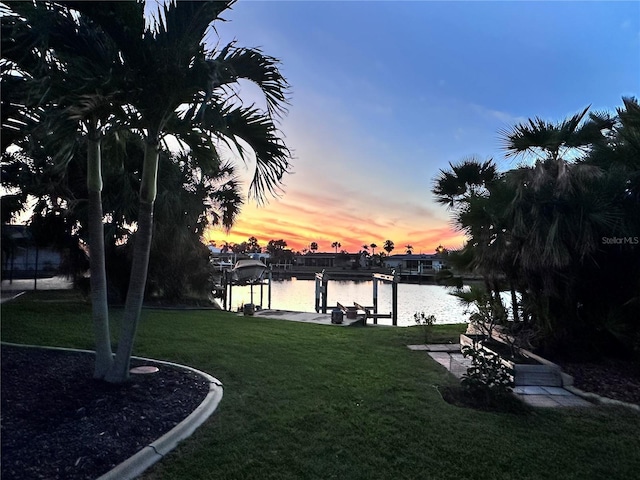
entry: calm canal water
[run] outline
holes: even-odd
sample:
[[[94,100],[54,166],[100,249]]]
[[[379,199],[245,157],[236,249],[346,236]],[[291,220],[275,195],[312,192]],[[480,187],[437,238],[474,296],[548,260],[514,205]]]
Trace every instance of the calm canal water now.
[[[434,285],[401,284],[398,287],[398,326],[415,326],[414,315],[417,311],[435,315],[438,323],[465,323],[469,315],[464,315],[464,309],[445,287]],[[292,278],[287,280],[272,280],[271,308],[275,309],[308,312],[315,312],[315,281]],[[373,281],[347,281],[331,280],[328,284],[328,306],[334,306],[338,303],[347,306],[357,303],[366,306],[373,306]],[[378,313],[391,313],[392,286],[379,281],[378,288]],[[235,310],[245,303],[252,303],[250,287],[233,286],[231,307]],[[260,286],[253,286],[253,303],[267,309],[268,301],[268,288],[265,284],[261,301]],[[379,319],[377,323],[391,325],[391,319]]]

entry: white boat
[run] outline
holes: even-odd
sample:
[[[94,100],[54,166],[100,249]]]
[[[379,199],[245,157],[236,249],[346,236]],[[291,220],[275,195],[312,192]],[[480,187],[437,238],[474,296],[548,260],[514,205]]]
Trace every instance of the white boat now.
[[[243,260],[238,260],[231,271],[232,277],[233,280],[240,283],[248,283],[257,281],[261,279],[268,267],[262,262],[258,260],[248,259]]]

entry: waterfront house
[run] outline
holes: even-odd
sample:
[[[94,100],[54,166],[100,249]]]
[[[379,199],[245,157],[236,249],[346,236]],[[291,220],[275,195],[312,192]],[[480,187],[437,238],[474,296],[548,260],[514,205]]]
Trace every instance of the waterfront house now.
[[[446,266],[446,260],[440,254],[398,254],[389,256],[384,259],[384,264],[386,268],[394,269],[399,273],[404,273],[409,274],[413,273],[420,274],[438,271]]]

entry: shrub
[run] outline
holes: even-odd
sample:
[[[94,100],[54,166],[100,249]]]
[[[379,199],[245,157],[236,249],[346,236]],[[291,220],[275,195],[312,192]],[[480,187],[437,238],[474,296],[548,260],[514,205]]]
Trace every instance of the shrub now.
[[[414,315],[414,320],[417,325],[421,326],[424,336],[424,343],[426,344],[430,342],[432,334],[433,326],[436,321],[436,317],[433,315],[427,315],[423,312],[416,312]]]

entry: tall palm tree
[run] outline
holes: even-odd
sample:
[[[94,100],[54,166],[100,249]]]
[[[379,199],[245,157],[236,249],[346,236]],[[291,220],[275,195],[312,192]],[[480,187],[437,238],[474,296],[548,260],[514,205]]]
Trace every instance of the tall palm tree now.
[[[375,255],[375,248],[379,247],[374,243],[372,243],[368,246],[371,247],[372,251],[372,255]]]
[[[459,258],[458,267],[464,266],[472,272],[482,275],[488,295],[493,295],[492,304],[497,304],[500,300],[498,280],[503,274],[503,263],[513,244],[504,215],[506,204],[510,197],[492,159],[482,161],[476,158],[467,158],[457,164],[450,164],[451,170],[447,171],[441,170],[432,189],[438,203],[445,205],[454,212],[454,225],[459,230],[465,232],[469,239],[460,256],[454,256],[454,262]]]
[[[238,48],[232,43],[217,52],[206,52],[203,42],[207,29],[234,1],[221,2],[178,2],[164,5],[158,14],[153,28],[144,28],[142,5],[131,22],[114,21],[113,10],[119,8],[117,3],[103,8],[89,8],[93,18],[114,38],[127,65],[132,88],[130,103],[136,114],[134,125],[145,137],[145,155],[141,178],[137,237],[133,255],[133,262],[120,339],[114,365],[105,378],[109,381],[121,382],[128,377],[129,363],[143,299],[152,234],[153,208],[157,192],[157,177],[159,141],[170,132],[187,144],[203,166],[213,168],[220,161],[214,139],[224,142],[242,158],[255,156],[256,166],[250,192],[258,201],[264,201],[266,193],[273,192],[288,169],[290,153],[277,134],[273,119],[284,111],[286,81],[277,68],[277,60],[262,54],[259,50]],[[233,105],[234,94],[229,95],[229,87],[242,78],[255,83],[265,95],[268,111],[264,113],[257,108]],[[87,10],[87,4],[80,2],[80,9]]]
[[[276,190],[289,165],[290,154],[280,137],[274,122],[285,111],[287,82],[279,72],[277,59],[263,55],[260,50],[239,48],[232,43],[217,51],[207,51],[202,40],[210,24],[235,2],[184,2],[163,5],[153,26],[145,27],[144,2],[59,2],[45,5],[49,9],[73,7],[72,19],[87,17],[90,25],[104,34],[104,40],[115,52],[108,75],[96,75],[94,69],[89,77],[110,85],[105,79],[117,79],[114,97],[108,97],[113,91],[101,92],[105,102],[96,102],[94,97],[80,98],[69,110],[77,121],[83,121],[88,132],[104,127],[105,118],[96,116],[94,105],[116,105],[127,115],[125,127],[139,133],[145,140],[145,151],[141,171],[136,239],[122,331],[114,363],[103,377],[108,381],[120,382],[127,378],[129,362],[144,293],[151,241],[154,205],[158,190],[157,179],[159,143],[170,132],[189,147],[191,154],[206,172],[220,164],[219,147],[223,142],[242,159],[255,158],[255,171],[249,194],[260,203]],[[268,110],[263,111],[254,106],[245,107],[233,100],[238,96],[229,88],[241,78],[256,83],[265,95]],[[100,189],[99,135],[91,134],[89,188],[94,192]],[[65,40],[72,45],[59,47],[59,51],[72,54],[74,43],[84,35],[84,30],[75,28],[79,32]],[[71,79],[84,80],[85,71],[69,68],[60,70]],[[100,205],[100,196],[91,194],[91,204]],[[108,325],[103,321],[101,330],[108,336]],[[96,209],[91,218],[103,218]],[[48,80],[38,72],[33,78]],[[100,278],[99,267],[95,267],[94,276]],[[110,350],[102,356],[110,359]],[[79,90],[79,94],[91,89]]]
[[[331,244],[331,245],[335,250],[336,255],[338,252],[338,247],[339,249],[341,247],[341,243],[336,241]]]
[[[65,165],[73,156],[74,139],[80,131],[87,146],[86,184],[88,192],[88,220],[91,278],[91,293],[96,350],[95,377],[102,378],[112,365],[108,318],[104,247],[102,200],[102,166],[101,143],[106,132],[113,127],[121,110],[117,105],[120,91],[119,78],[113,74],[115,65],[119,62],[118,53],[110,39],[83,16],[74,14],[61,3],[55,6],[47,3],[17,2],[11,5],[13,11],[6,25],[3,19],[3,57],[28,73],[21,76],[18,104],[23,105],[22,113],[29,112],[22,118],[37,119],[36,125],[30,127],[18,118],[19,130],[34,137],[45,137],[50,144],[48,150],[58,165]],[[7,126],[11,131],[16,119],[8,116],[3,121],[3,131]]]
[[[384,250],[389,254],[394,250],[395,246],[393,241],[389,240],[385,240],[383,247]]]
[[[411,255],[413,252],[413,246],[409,244],[408,244],[405,246],[406,250],[406,254]]]

